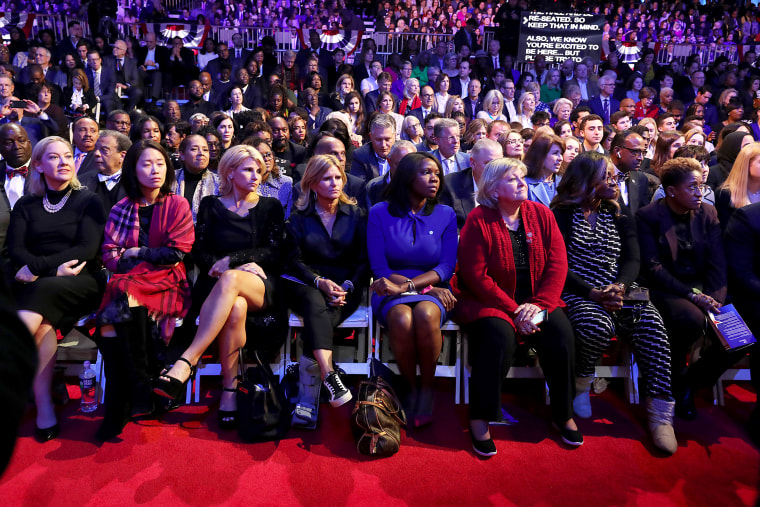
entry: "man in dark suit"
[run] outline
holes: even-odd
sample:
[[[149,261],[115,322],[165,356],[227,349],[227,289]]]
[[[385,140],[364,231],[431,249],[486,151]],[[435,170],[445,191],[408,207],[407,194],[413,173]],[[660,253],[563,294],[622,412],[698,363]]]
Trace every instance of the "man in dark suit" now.
[[[72,127],[72,142],[74,149],[74,164],[78,177],[96,171],[94,155],[95,155],[95,147],[99,134],[99,125],[92,119],[88,117],[81,117],[75,121]]]
[[[690,103],[694,101],[700,88],[705,85],[705,73],[699,67],[690,74],[690,78],[688,82],[683,82],[681,88],[677,91],[680,98],[683,103]]]
[[[309,29],[309,47],[305,47],[299,50],[296,55],[295,65],[301,72],[300,78],[305,78],[307,73],[307,67],[308,61],[313,54],[317,54],[319,71],[320,73],[329,66],[332,60],[330,52],[322,48],[322,42],[318,31],[314,29]]]
[[[563,97],[568,86],[573,85],[577,86],[580,90],[582,100],[590,101],[593,98],[599,95],[600,91],[599,87],[595,81],[589,78],[588,67],[582,62],[580,62],[575,65],[573,78],[566,81],[563,85]]]
[[[618,184],[620,191],[618,202],[620,206],[628,209],[633,216],[640,208],[650,203],[651,197],[647,175],[639,170],[642,161],[646,150],[646,142],[638,133],[628,130],[616,134],[611,145],[610,159],[617,170]]]
[[[709,101],[712,97],[712,91],[708,84],[700,87],[696,94],[693,103],[701,104],[704,109],[704,117],[705,125],[709,126],[718,123],[719,119],[718,111],[715,105],[714,105]]]
[[[389,171],[388,155],[396,138],[396,131],[395,120],[390,116],[383,114],[378,114],[373,119],[369,127],[370,142],[355,151],[353,157],[350,173],[360,178],[366,182]]]
[[[205,70],[211,74],[212,78],[215,82],[219,82],[222,69],[224,63],[229,65],[232,70],[232,63],[230,59],[230,51],[227,44],[223,42],[220,42],[217,47],[217,51],[218,57],[212,60],[206,65]]]
[[[433,109],[435,98],[435,94],[433,88],[426,85],[421,88],[420,95],[421,107],[409,111],[408,114],[416,117],[423,126],[425,123],[425,119],[430,113],[437,112]]]
[[[593,113],[601,117],[603,121],[604,125],[609,125],[611,115],[619,110],[620,106],[620,102],[612,97],[615,87],[615,79],[611,76],[602,76],[599,80],[599,94],[587,102]]]
[[[61,64],[66,54],[76,54],[76,49],[79,42],[83,40],[83,29],[79,20],[73,20],[68,23],[68,36],[60,42],[54,56],[56,62]]]
[[[479,79],[471,79],[467,90],[468,94],[463,100],[465,108],[465,115],[468,120],[469,121],[476,117],[478,112],[482,111],[482,98],[480,97],[481,83]]]
[[[80,178],[80,182],[101,199],[106,216],[117,202],[127,195],[121,183],[121,174],[123,161],[127,151],[133,145],[127,136],[112,130],[102,130],[99,136],[94,149],[94,165],[95,171],[91,171]]]
[[[337,158],[344,172],[345,172],[346,155],[346,148],[342,141],[333,134],[329,132],[319,132],[310,145],[310,150],[313,155],[331,155]],[[346,173],[346,182],[343,188],[345,194],[357,200],[357,205],[366,210],[366,198],[364,181],[353,175]],[[296,166],[292,175],[294,180],[293,185],[294,196],[292,201],[296,202],[300,194],[300,181],[306,169],[307,163],[305,162]]]
[[[368,116],[377,109],[377,101],[381,91],[386,91],[391,92],[393,82],[391,75],[387,72],[382,72],[377,76],[378,85],[378,89],[368,92],[365,98],[365,115]]]
[[[107,115],[112,109],[121,109],[121,104],[116,102],[113,98],[115,94],[115,77],[112,69],[104,66],[100,52],[96,49],[90,49],[87,56],[88,66],[86,70],[90,88],[92,89],[96,96],[101,98],[101,102]]]
[[[257,86],[250,84],[250,76],[248,72],[245,68],[240,68],[235,71],[235,84],[241,88],[243,92],[243,105],[248,108],[251,109],[263,106],[264,102],[262,95],[261,89]],[[220,107],[226,103],[226,96],[220,98],[222,101],[218,103]],[[230,87],[225,90],[229,91]]]
[[[455,34],[454,39],[455,52],[459,52],[460,48],[464,45],[469,46],[472,54],[481,48],[477,41],[477,37],[474,32],[479,27],[476,19],[471,17],[466,22],[464,27],[462,28]]]
[[[40,65],[45,81],[56,85],[61,89],[67,86],[67,77],[63,72],[51,63],[52,56],[49,49],[42,47],[38,47],[35,52],[34,63]],[[25,84],[31,84],[31,77],[29,72],[30,66],[27,67],[20,77],[20,81]]]
[[[5,257],[5,241],[10,219],[10,213],[18,199],[28,192],[30,169],[29,165],[32,151],[32,144],[24,128],[14,122],[0,126],[0,154],[4,158],[0,163],[0,256]]]
[[[162,76],[170,82],[165,86],[169,89],[179,85],[185,84],[189,79],[196,79],[200,71],[195,64],[195,57],[193,53],[190,49],[184,47],[184,43],[181,37],[175,37],[172,41],[169,57],[169,62],[167,72]]]
[[[304,162],[306,158],[306,150],[305,148],[290,141],[290,130],[287,121],[281,117],[273,117],[268,123],[272,131],[272,149],[276,158],[285,162],[284,167],[284,174],[288,176],[292,176],[296,166]]]
[[[450,118],[442,118],[435,124],[434,133],[438,146],[438,148],[431,153],[440,161],[445,176],[458,172],[469,167],[470,164],[468,156],[460,152],[460,127],[457,121]]]
[[[233,46],[230,50],[230,59],[233,69],[233,73],[236,69],[245,67],[245,63],[251,54],[250,50],[244,48],[244,43],[242,35],[238,32],[237,32],[232,35],[232,40]]]
[[[169,65],[169,51],[167,47],[157,45],[157,38],[155,32],[147,32],[144,38],[146,45],[138,47],[135,52],[136,60],[141,77],[146,89],[150,86],[150,97],[157,100],[163,97],[162,93],[164,81],[163,74]]]
[[[188,121],[191,116],[196,113],[202,113],[208,117],[217,108],[212,104],[204,100],[203,99],[203,86],[201,82],[197,80],[194,80],[189,82],[189,101],[180,107],[182,120]]]
[[[34,93],[35,89],[34,85],[44,83],[50,87],[51,91],[51,103],[64,107],[67,104],[63,104],[63,93],[61,88],[57,85],[46,81],[45,76],[40,65],[38,64],[32,64],[27,67],[29,74],[29,86],[24,88],[23,98],[37,102],[38,98]]]
[[[143,94],[142,83],[135,58],[126,56],[127,48],[126,42],[122,40],[118,40],[114,43],[113,50],[113,54],[104,58],[104,67],[109,67],[113,69],[116,93],[114,99],[115,103],[120,103],[122,98],[127,97],[129,105],[126,111],[132,111],[138,104],[142,102]]]
[[[440,202],[452,207],[456,212],[458,228],[461,230],[469,213],[476,207],[476,183],[480,180],[483,170],[488,162],[503,157],[503,151],[501,145],[497,142],[484,137],[476,142],[469,155],[470,167],[461,171],[452,174],[446,178],[446,186],[440,197]]]
[[[417,152],[415,145],[411,142],[406,140],[399,140],[394,143],[388,156],[389,170],[386,174],[378,176],[370,180],[366,185],[366,209],[370,209],[374,205],[383,200],[383,193],[395,173],[397,167],[403,157],[407,154]]]
[[[452,95],[457,95],[463,98],[467,93],[468,87],[471,80],[470,76],[471,70],[469,61],[465,60],[459,64],[459,75],[450,79],[450,86],[449,93]]]

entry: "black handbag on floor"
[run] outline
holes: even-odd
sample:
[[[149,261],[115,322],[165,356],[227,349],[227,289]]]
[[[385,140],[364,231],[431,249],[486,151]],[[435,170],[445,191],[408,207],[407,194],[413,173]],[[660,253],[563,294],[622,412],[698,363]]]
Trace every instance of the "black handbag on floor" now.
[[[238,383],[236,396],[238,409],[238,431],[241,439],[250,442],[270,441],[282,439],[290,427],[290,407],[279,380],[275,377],[268,364],[262,363],[257,352],[253,351],[254,364],[248,368]],[[239,367],[242,371],[244,362],[241,348]]]

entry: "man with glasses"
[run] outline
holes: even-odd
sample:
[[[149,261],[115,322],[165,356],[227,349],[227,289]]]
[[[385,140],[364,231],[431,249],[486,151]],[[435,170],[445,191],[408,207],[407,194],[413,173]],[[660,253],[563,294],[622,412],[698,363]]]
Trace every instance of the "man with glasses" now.
[[[600,94],[589,100],[589,106],[593,113],[601,117],[605,125],[610,124],[611,115],[620,110],[620,102],[612,96],[615,90],[615,78],[608,75],[604,75],[599,80],[599,84]]]
[[[365,114],[367,117],[373,112],[377,110],[377,101],[381,92],[386,91],[390,92],[392,87],[393,79],[389,72],[382,72],[377,76],[378,89],[368,92],[365,97]],[[394,106],[394,112],[398,110],[397,103]]]
[[[426,85],[421,89],[420,94],[421,105],[419,108],[413,109],[408,113],[418,119],[422,125],[425,125],[425,120],[429,114],[434,113],[435,93],[432,87]]]
[[[470,167],[470,161],[468,156],[460,152],[460,127],[457,121],[449,118],[442,118],[435,124],[434,133],[438,146],[438,148],[431,153],[441,162],[445,176],[466,169]]]
[[[104,209],[108,213],[117,202],[127,195],[121,183],[121,176],[122,166],[126,153],[132,144],[127,136],[115,130],[104,130],[100,132],[94,148],[94,166],[95,170],[81,176],[80,182],[101,199]]]
[[[630,130],[626,130],[615,135],[611,145],[610,158],[617,171],[616,176],[617,183],[620,191],[618,201],[621,207],[626,207],[633,215],[640,208],[648,204],[651,200],[651,194],[649,190],[649,180],[646,174],[639,170],[646,151],[646,141],[638,134]]]
[[[108,115],[106,123],[106,129],[109,130],[118,132],[126,136],[129,136],[131,127],[131,118],[125,110],[112,110]]]
[[[516,89],[514,82],[510,79],[506,79],[503,85],[500,89],[503,95],[504,100],[503,113],[507,119],[508,122],[517,121],[517,109],[514,102]]]

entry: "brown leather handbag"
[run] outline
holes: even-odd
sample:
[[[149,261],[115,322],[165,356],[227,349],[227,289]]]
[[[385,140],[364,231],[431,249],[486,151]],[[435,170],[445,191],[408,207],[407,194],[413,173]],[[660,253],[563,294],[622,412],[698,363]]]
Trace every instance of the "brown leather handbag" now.
[[[356,404],[352,413],[352,429],[358,453],[374,456],[391,456],[398,451],[400,444],[400,425],[406,425],[406,417],[398,398],[390,384],[381,377],[374,376],[369,379],[361,382]]]

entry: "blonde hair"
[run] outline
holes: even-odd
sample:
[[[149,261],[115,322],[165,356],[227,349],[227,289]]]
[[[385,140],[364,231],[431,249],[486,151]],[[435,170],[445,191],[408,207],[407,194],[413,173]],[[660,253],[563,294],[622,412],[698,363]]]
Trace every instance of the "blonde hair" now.
[[[457,101],[461,102],[464,107],[463,99],[458,95],[451,95],[448,100],[445,107],[445,112],[444,114],[445,118],[451,118],[452,110],[454,105]]]
[[[694,128],[685,133],[684,137],[685,139],[685,145],[688,144],[689,140],[695,136],[697,135],[701,135],[703,139],[702,142],[701,146],[704,146],[706,138],[705,134],[704,133],[701,129]]]
[[[748,194],[747,188],[749,177],[749,169],[751,164],[760,154],[760,143],[753,142],[742,149],[739,153],[725,182],[721,185],[720,189],[727,189],[730,193],[730,200],[733,208],[737,209],[751,204]]]
[[[50,136],[40,140],[33,149],[30,161],[30,165],[32,168],[30,176],[30,194],[36,196],[43,196],[47,187],[43,174],[38,171],[37,168],[50,145],[57,142],[64,144],[73,156],[73,150],[71,144],[64,139],[58,136]],[[81,190],[82,186],[74,172],[70,181],[69,186],[74,190]]]
[[[499,158],[488,163],[485,167],[478,183],[478,189],[477,200],[479,204],[494,209],[498,208],[498,199],[494,197],[494,191],[501,181],[514,171],[520,171],[522,177],[526,174],[526,167],[520,160],[512,158]]]
[[[309,161],[302,177],[300,181],[301,193],[296,203],[296,207],[300,210],[304,210],[309,206],[313,192],[312,187],[318,184],[321,180],[324,174],[330,169],[334,167],[339,170],[344,188],[347,181],[347,177],[344,171],[341,167],[339,160],[333,155],[313,155]],[[346,195],[342,188],[339,198],[339,202],[356,205],[356,200]]]
[[[220,195],[226,195],[232,191],[231,175],[240,165],[249,159],[254,159],[259,165],[263,172],[265,169],[265,163],[263,157],[257,149],[248,145],[238,145],[230,148],[223,154],[219,162],[217,170],[221,181],[219,189]]]
[[[488,92],[485,97],[483,101],[482,110],[490,114],[490,108],[495,100],[498,104],[498,111],[497,116],[501,114],[504,106],[504,100],[503,96],[499,90],[494,89]]]

